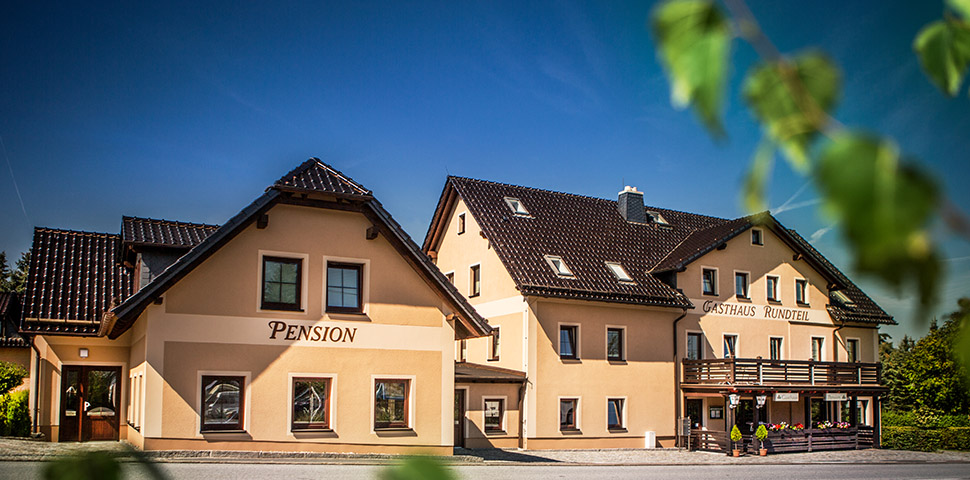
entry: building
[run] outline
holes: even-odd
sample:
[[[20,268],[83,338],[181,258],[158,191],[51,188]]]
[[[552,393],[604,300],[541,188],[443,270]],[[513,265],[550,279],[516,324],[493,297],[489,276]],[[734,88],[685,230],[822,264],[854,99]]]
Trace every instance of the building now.
[[[40,382],[32,393],[36,428],[53,441],[124,439],[142,449],[264,450],[451,454],[453,442],[454,341],[490,334],[490,327],[436,268],[365,187],[316,159],[310,159],[272,184],[264,193],[221,226],[124,217],[120,235],[39,228],[35,230],[21,329],[30,334],[40,359],[31,365]]]
[[[895,322],[803,238],[767,214],[730,220],[643,205],[644,193],[628,187],[614,201],[465,178],[448,177],[422,248],[488,322],[496,332],[490,337],[457,341],[458,371],[470,372],[456,379],[456,444],[470,447],[609,448],[685,444],[720,450],[727,449],[727,430],[736,423],[748,437],[759,422],[806,424],[797,441],[816,435],[815,448],[851,448],[873,442],[873,425],[878,429],[880,384],[878,360],[878,326]],[[816,421],[851,422],[843,431],[813,429]],[[774,439],[773,450],[797,449],[801,446],[789,436]],[[685,431],[682,418],[688,416],[693,432]]]

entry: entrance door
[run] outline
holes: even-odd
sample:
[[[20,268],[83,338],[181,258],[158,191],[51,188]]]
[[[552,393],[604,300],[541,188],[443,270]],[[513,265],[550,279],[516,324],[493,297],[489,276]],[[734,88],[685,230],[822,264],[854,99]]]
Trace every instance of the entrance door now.
[[[454,446],[459,447],[464,447],[465,428],[465,390],[456,388],[454,398]]]
[[[703,399],[687,399],[685,402],[685,415],[690,418],[691,426],[691,430],[700,430],[703,425]]]
[[[119,403],[121,367],[65,366],[62,372],[61,415],[60,441],[119,440]]]

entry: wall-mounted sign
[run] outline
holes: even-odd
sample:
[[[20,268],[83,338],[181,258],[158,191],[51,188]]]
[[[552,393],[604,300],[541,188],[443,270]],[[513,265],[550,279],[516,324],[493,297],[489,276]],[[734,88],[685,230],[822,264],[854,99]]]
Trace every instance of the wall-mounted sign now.
[[[269,321],[268,325],[270,329],[269,339],[278,339],[299,341],[302,340],[316,342],[347,343],[353,343],[357,328],[343,327],[335,327],[319,325],[306,325],[288,324],[282,321]]]
[[[799,402],[799,394],[797,393],[778,392],[774,394],[774,401],[779,402]]]
[[[703,315],[709,315],[763,319],[809,322],[825,322],[830,320],[826,311],[801,308],[790,308],[771,305],[757,305],[726,302],[718,302],[713,300],[699,299],[691,299],[695,306],[699,308]]]
[[[825,393],[825,401],[845,401],[849,399],[846,393]]]
[[[709,409],[709,414],[711,419],[723,419],[723,407],[719,406],[711,406]]]

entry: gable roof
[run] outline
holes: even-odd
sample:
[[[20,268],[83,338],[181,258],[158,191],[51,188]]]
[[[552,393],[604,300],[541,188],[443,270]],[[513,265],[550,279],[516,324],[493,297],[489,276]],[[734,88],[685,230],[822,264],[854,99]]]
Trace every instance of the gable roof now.
[[[21,327],[24,332],[58,333],[85,335],[93,335],[97,333],[102,313],[131,295],[132,280],[130,271],[117,263],[117,259],[121,244],[119,235],[101,233],[63,230],[37,227],[34,231],[26,288],[23,299],[23,319]]]
[[[27,340],[19,333],[19,323],[21,312],[21,302],[19,294],[15,292],[0,292],[0,347],[29,347]]]
[[[216,225],[212,225],[146,218],[127,216],[122,217],[121,238],[126,245],[189,249],[200,243],[220,227]]]
[[[456,330],[460,336],[480,336],[490,333],[491,329],[486,322],[430,261],[370,192],[361,185],[318,159],[311,158],[267,188],[265,193],[194,247],[143,288],[112,310],[102,324],[99,333],[116,339],[133,324],[148,305],[277,203],[316,206],[356,211],[364,214],[398,251],[432,287],[438,291],[457,314]],[[306,195],[312,193],[337,197],[341,202],[332,202],[306,199]]]
[[[644,207],[648,218],[659,214],[667,223],[635,223],[626,221],[619,213],[616,201],[460,177],[449,176],[423,245],[425,253],[437,249],[452,204],[460,197],[492,246],[522,294],[685,308],[692,308],[691,302],[679,291],[660,280],[660,275],[681,270],[688,264],[757,224],[769,228],[833,284],[857,303],[853,310],[830,306],[834,318],[867,323],[895,323],[892,319],[832,264],[795,232],[784,227],[766,212],[735,219],[726,219],[649,206]],[[546,255],[560,256],[574,275],[557,275],[544,259]],[[619,262],[633,278],[633,282],[619,281],[606,266],[606,262]],[[509,197],[519,199],[529,212],[528,216],[515,214],[504,200]]]

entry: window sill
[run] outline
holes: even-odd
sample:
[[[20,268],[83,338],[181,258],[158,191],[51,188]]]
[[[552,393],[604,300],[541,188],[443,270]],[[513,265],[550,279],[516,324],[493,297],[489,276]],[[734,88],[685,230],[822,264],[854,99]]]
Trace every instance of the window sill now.
[[[623,359],[607,359],[608,363],[612,365],[628,365],[627,360]]]
[[[736,300],[742,302],[750,303],[752,301],[750,297],[736,296]]]
[[[290,430],[293,433],[331,433],[334,431],[330,428],[295,428]]]
[[[773,305],[782,305],[782,301],[773,299],[767,299],[767,303]]]
[[[363,309],[345,310],[334,310],[328,309],[324,312],[329,315],[351,315],[360,316],[364,315]]]
[[[497,357],[495,358],[488,358],[487,361],[490,362],[498,362],[499,360],[499,358]]]
[[[702,295],[707,296],[713,297],[717,297],[719,295],[716,293],[711,293],[703,292]]]
[[[387,428],[375,428],[374,432],[377,436],[384,437],[410,437],[417,436],[416,432],[412,428],[408,427],[391,427]]]
[[[801,307],[808,308],[810,307],[810,303],[796,302],[796,306]]]
[[[581,435],[582,433],[581,429],[575,428],[561,428],[559,432],[565,435]]]
[[[560,357],[560,358],[563,363],[580,364],[582,363],[581,359],[577,357]]]
[[[299,314],[303,314],[307,312],[304,309],[300,308],[295,309],[287,308],[276,308],[264,306],[260,306],[259,309],[260,312],[286,313]]]
[[[471,294],[467,297],[472,298],[480,296],[480,294]]]
[[[623,427],[609,427],[608,430],[610,433],[614,433],[618,434],[623,433],[628,433],[627,429]]]
[[[484,432],[486,436],[493,435],[507,435],[506,431],[502,430],[485,430]]]
[[[227,429],[223,430],[201,430],[200,433],[204,435],[223,434],[229,434],[236,435],[249,433],[245,430],[241,429]]]

